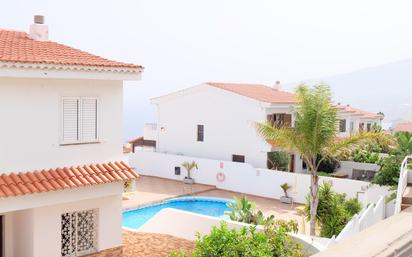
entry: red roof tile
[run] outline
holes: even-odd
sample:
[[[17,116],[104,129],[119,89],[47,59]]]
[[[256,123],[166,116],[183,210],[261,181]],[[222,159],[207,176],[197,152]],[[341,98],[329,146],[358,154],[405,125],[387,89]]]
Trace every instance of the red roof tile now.
[[[394,129],[395,132],[411,132],[412,134],[412,123],[401,123],[397,125],[396,125]],[[1,181],[0,183],[1,185]]]
[[[68,167],[46,170],[21,173],[16,174],[14,173],[0,175],[0,198],[7,197],[31,194],[35,193],[44,192],[81,187],[90,185],[107,183],[121,181],[125,181],[138,178],[138,174],[129,166],[123,162],[109,162],[109,163],[86,165],[75,167]]]
[[[379,114],[375,113],[373,113],[359,109],[352,107],[349,105],[345,105],[337,104],[336,107],[339,110],[361,116],[362,118],[366,118],[375,119],[382,117]]]
[[[94,66],[99,67],[122,68],[130,68],[134,69],[143,67],[139,65],[132,64],[114,61],[79,50],[65,45],[50,41],[39,41],[29,38],[28,34],[24,32],[0,29],[0,61],[3,62],[29,63],[38,64],[65,65]]]
[[[260,101],[265,102],[276,104],[277,103],[282,104],[295,103],[297,102],[295,94],[289,92],[278,90],[274,88],[265,85],[255,84],[249,84],[227,83],[222,83],[208,82],[207,84],[211,86],[232,92],[241,95]]]

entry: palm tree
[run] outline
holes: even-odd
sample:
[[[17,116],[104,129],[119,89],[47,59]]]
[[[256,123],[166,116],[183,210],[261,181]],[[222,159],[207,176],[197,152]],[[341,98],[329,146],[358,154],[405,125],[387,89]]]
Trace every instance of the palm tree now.
[[[319,185],[319,178],[317,174],[319,166],[326,158],[338,156],[341,152],[350,150],[373,139],[382,138],[384,134],[378,133],[360,133],[354,134],[346,138],[337,138],[338,132],[338,120],[337,111],[331,101],[332,96],[329,86],[323,84],[319,84],[311,88],[305,85],[301,85],[296,89],[297,103],[294,109],[295,122],[293,127],[280,126],[269,122],[265,123],[256,123],[256,127],[258,132],[266,141],[275,146],[291,151],[299,153],[304,161],[307,165],[311,175],[310,198],[311,203],[310,210],[310,234],[315,235],[316,216],[319,199],[318,193]]]
[[[191,179],[191,171],[194,169],[198,170],[198,164],[194,161],[190,162],[185,162],[180,165],[185,168],[187,172],[187,179]]]

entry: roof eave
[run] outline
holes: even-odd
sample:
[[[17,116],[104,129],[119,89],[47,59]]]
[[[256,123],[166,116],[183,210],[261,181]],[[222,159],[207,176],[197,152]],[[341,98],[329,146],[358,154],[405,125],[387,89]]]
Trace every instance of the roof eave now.
[[[139,66],[133,67],[117,67],[95,66],[69,65],[49,64],[29,63],[7,62],[0,62],[0,77],[19,77],[42,78],[61,78],[96,79],[119,80],[140,80],[144,68]]]

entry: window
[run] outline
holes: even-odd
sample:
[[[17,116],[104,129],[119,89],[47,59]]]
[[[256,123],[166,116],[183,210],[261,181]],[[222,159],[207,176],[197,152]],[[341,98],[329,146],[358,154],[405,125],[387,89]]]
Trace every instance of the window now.
[[[61,214],[61,256],[64,257],[80,256],[89,254],[97,251],[96,247],[97,245],[97,235],[96,231],[97,227],[97,209],[92,210],[88,210]]]
[[[346,132],[346,119],[340,119],[339,122],[339,131],[342,132]]]
[[[244,163],[245,161],[245,156],[241,155],[232,155],[232,161],[235,162],[240,162]]]
[[[64,97],[62,100],[62,124],[62,143],[65,144],[83,143],[96,142],[98,139],[98,120],[97,122],[98,115],[98,99],[90,97]]]
[[[353,133],[354,131],[354,123],[352,120],[350,123],[350,133]]]
[[[372,124],[371,123],[367,123],[367,132],[370,132],[371,130]]]
[[[364,123],[359,123],[359,132],[363,132],[364,130]]]
[[[197,125],[197,141],[199,142],[203,142],[204,140],[204,125]]]
[[[267,115],[267,121],[273,125],[274,125],[277,127],[290,127],[292,122],[292,116],[291,114],[279,113],[272,113],[274,114]]]

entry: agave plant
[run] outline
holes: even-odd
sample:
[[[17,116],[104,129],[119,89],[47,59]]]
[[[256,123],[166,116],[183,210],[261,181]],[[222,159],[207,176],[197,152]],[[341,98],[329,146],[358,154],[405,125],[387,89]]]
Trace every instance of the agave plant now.
[[[235,221],[247,223],[252,223],[253,218],[256,207],[256,203],[248,201],[246,197],[242,196],[241,198],[234,197],[235,204],[230,202],[226,205],[232,209],[232,210],[224,213],[228,215],[230,219]]]

